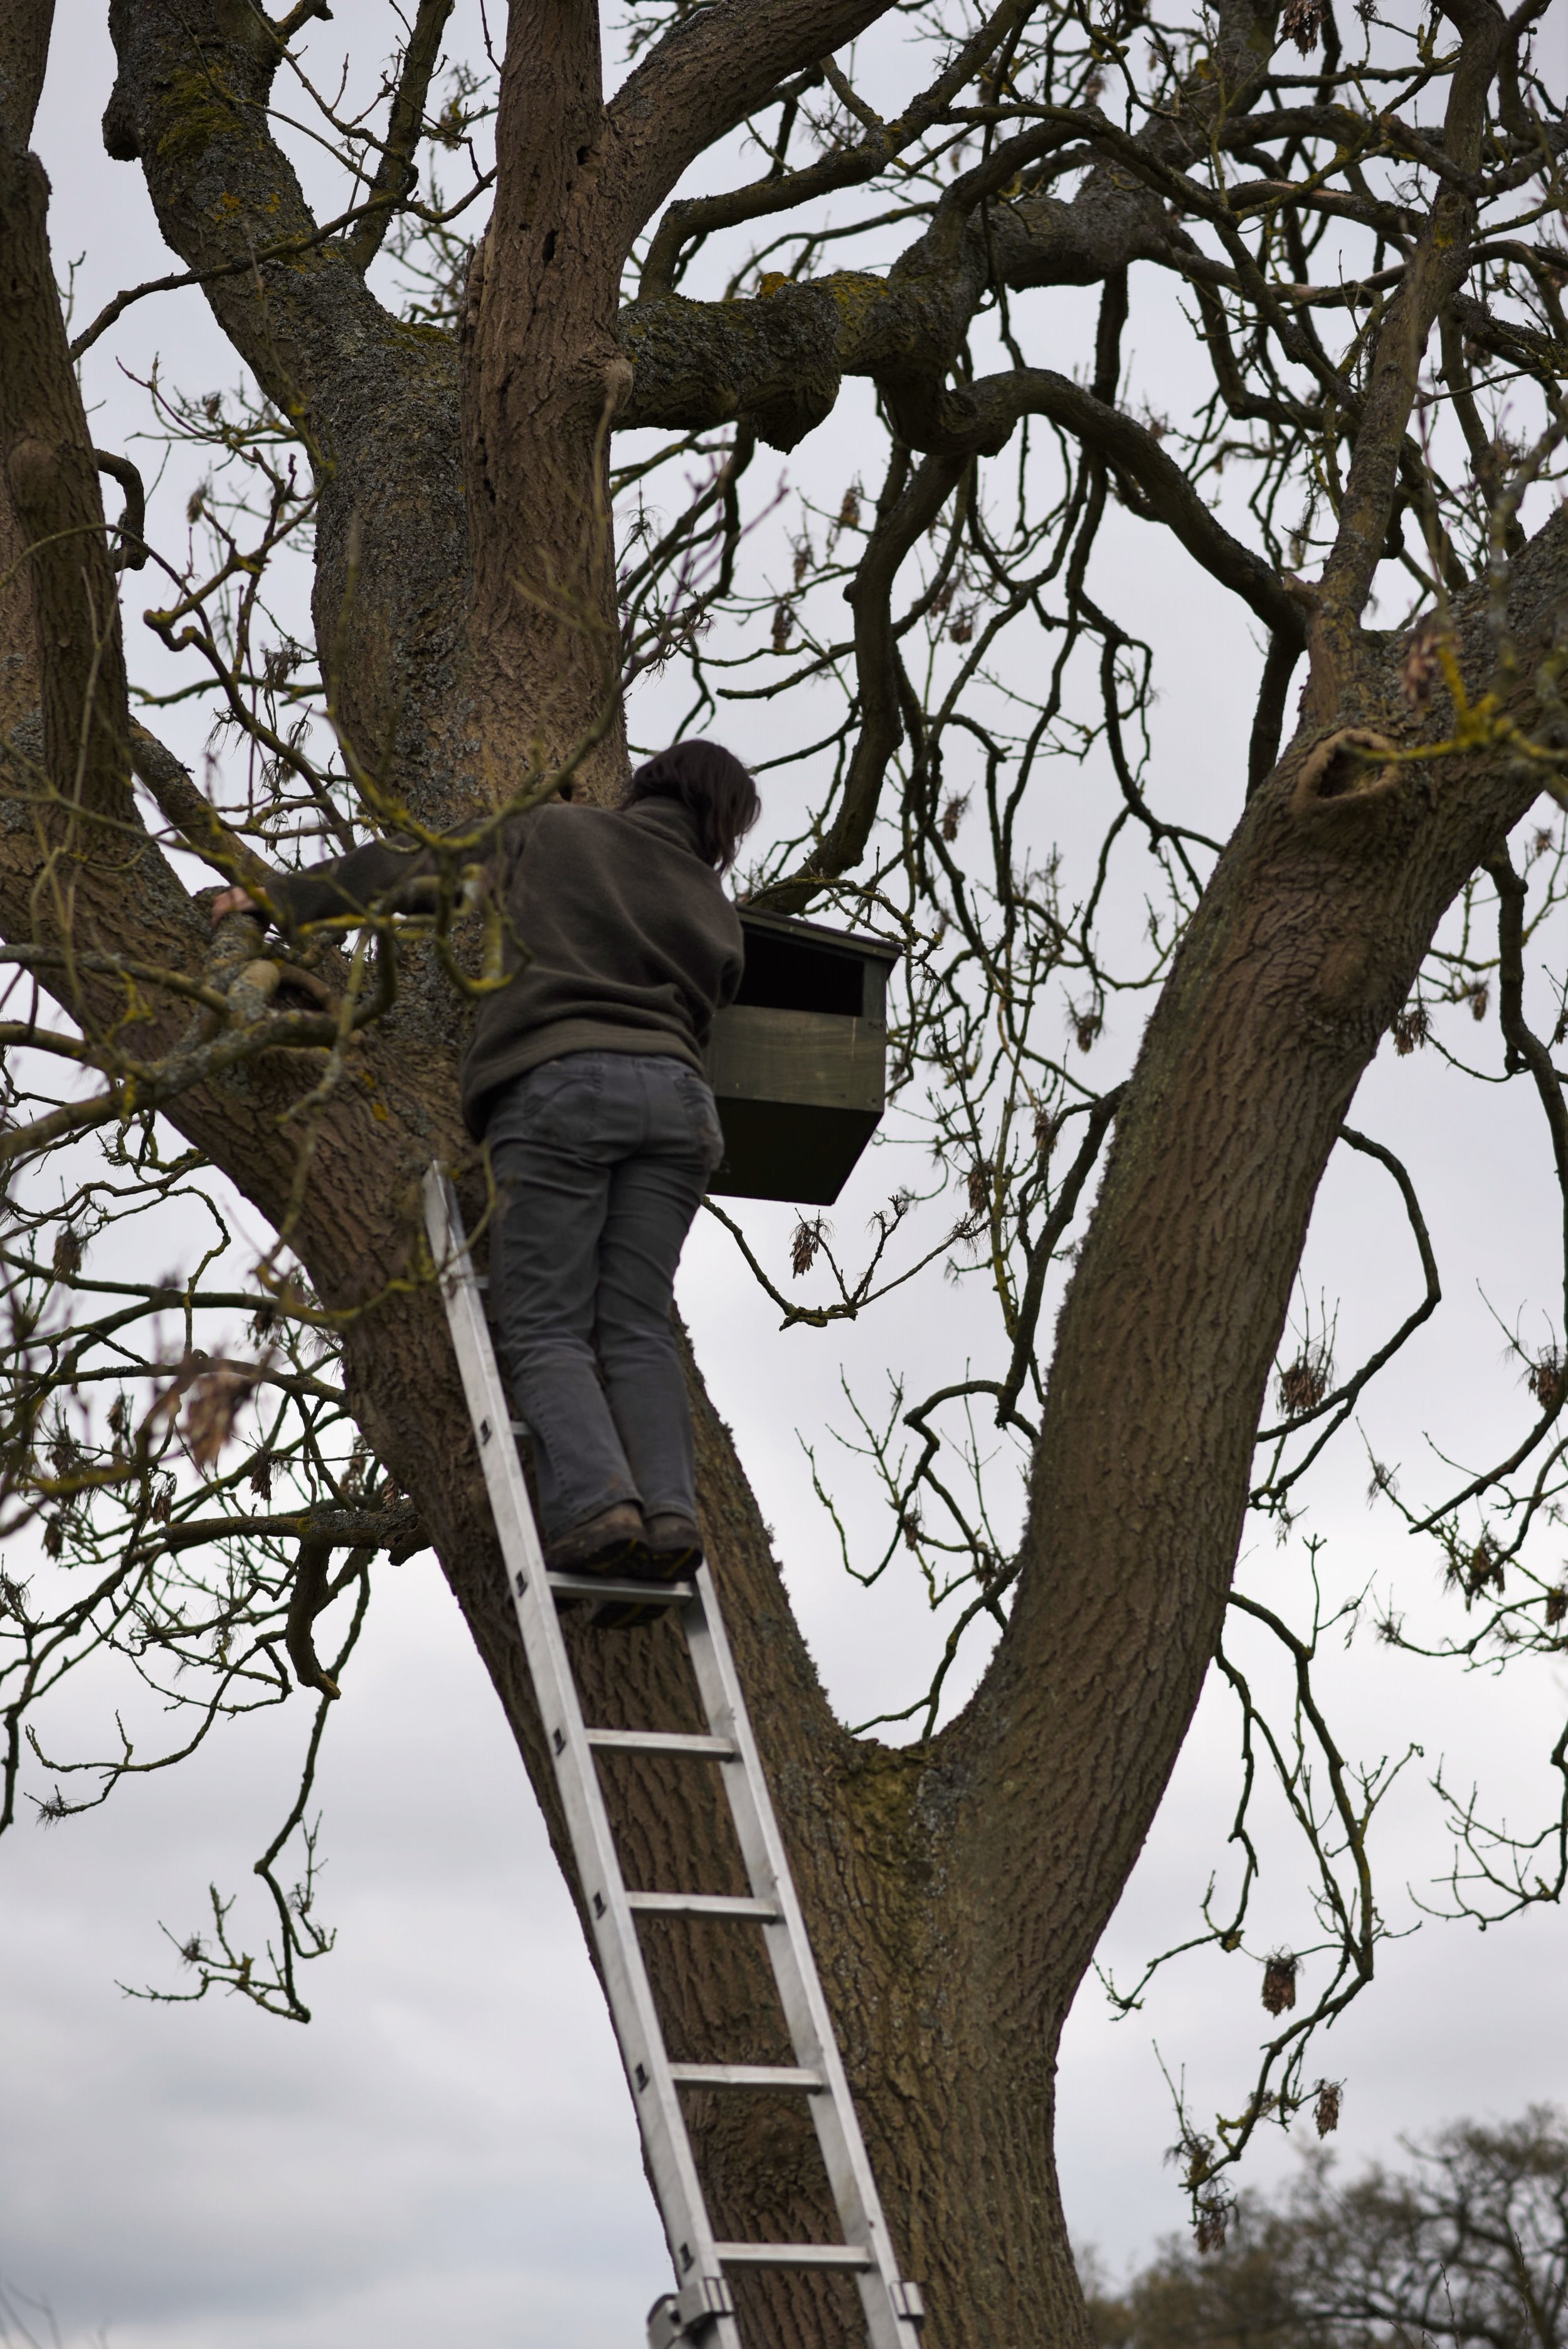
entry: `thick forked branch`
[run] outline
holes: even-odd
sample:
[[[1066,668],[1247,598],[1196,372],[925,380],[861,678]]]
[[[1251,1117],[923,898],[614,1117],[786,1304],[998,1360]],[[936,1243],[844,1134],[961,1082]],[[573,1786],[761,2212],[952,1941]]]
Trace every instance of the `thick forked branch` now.
[[[46,181],[36,160],[12,149],[0,153],[0,461],[24,531],[21,576],[31,604],[43,726],[15,728],[5,775],[5,830],[0,840],[0,931],[11,946],[50,945],[59,955],[40,971],[48,988],[92,1036],[111,1032],[123,1017],[125,974],[197,970],[207,949],[207,925],[141,823],[130,785],[132,760],[172,823],[223,872],[257,869],[248,852],[230,840],[174,761],[129,719],[118,606],[95,457],[66,340],[46,235]],[[295,1154],[274,1119],[289,1094],[274,1081],[249,1099],[237,1074],[221,1093],[190,1072],[242,1059],[242,1046],[188,1036],[178,987],[160,996],[153,987],[134,1026],[134,1059],[143,1066],[180,1061],[176,1119],[274,1220],[287,1202]],[[400,1098],[396,1069],[426,1138],[437,1087],[430,1063],[404,1042],[388,1051],[381,1097]]]
[[[272,137],[265,110],[283,49],[260,11],[223,10],[209,0],[177,5],[173,0],[118,0],[111,17],[119,68],[104,122],[105,149],[119,160],[139,160],[165,240],[193,270],[235,264],[287,240],[308,241],[318,226],[290,162]],[[302,421],[330,451],[333,393],[343,395],[350,347],[369,327],[390,324],[342,249],[302,251],[289,266],[271,264],[211,283],[206,295],[220,326],[275,404]]]
[[[1186,934],[1121,1103],[1099,1203],[1058,1323],[1016,1609],[972,1713],[950,1732],[953,1762],[975,1757],[975,1800],[990,1825],[966,1867],[992,1927],[970,1991],[978,2007],[1009,2002],[1025,1974],[1050,1977],[1038,2013],[1063,2013],[1143,1838],[1213,1652],[1246,1505],[1252,1443],[1317,1185],[1361,1073],[1408,992],[1442,914],[1496,842],[1529,806],[1537,785],[1493,753],[1455,754],[1377,794],[1315,800],[1294,792],[1299,753],[1253,799]],[[1551,647],[1568,553],[1568,514],[1557,513],[1512,567],[1509,618],[1533,664]],[[1492,660],[1484,587],[1456,610],[1458,656],[1467,676],[1485,677]],[[1391,647],[1384,699],[1397,700]]]
[[[10,147],[0,150],[0,459],[20,539],[20,576],[30,610],[35,658],[27,669],[42,698],[42,729],[14,729],[0,839],[0,927],[10,945],[53,944],[61,949],[59,972],[46,982],[82,1029],[88,1050],[124,1017],[124,987],[114,949],[177,973],[188,967],[199,926],[172,872],[139,822],[130,787],[126,686],[116,586],[98,486],[98,471],[66,339],[46,234],[47,181],[36,159]],[[185,1020],[179,1002],[168,997],[139,1022],[133,1051],[144,1062],[173,1049]]]
[[[995,174],[1016,165],[1011,154],[955,181],[927,233],[913,243],[884,276],[856,271],[778,285],[751,299],[698,304],[667,292],[627,305],[619,316],[618,338],[634,373],[615,413],[619,429],[654,425],[692,429],[751,414],[768,444],[788,449],[830,412],[842,376],[853,373],[934,393],[957,353],[970,322],[989,289],[1094,283],[1146,256],[1169,260],[1181,236],[1144,189],[1097,174],[1072,204],[1037,197],[991,205],[982,229],[977,217],[993,194]],[[1083,119],[1067,114],[1062,122],[1016,145],[1036,152],[1071,141]]]

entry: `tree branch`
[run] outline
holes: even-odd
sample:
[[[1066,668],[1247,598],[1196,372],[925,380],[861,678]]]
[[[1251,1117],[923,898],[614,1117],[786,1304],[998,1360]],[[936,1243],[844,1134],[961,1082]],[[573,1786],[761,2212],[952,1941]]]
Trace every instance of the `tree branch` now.
[[[773,175],[742,188],[672,204],[651,242],[639,288],[639,300],[650,300],[674,291],[680,255],[686,243],[713,231],[791,209],[816,197],[873,179],[931,127],[991,56],[1021,29],[1039,0],[1002,0],[933,83],[892,121],[878,125],[868,138],[794,172]],[[624,91],[611,105],[614,121]]]
[[[45,79],[54,14],[54,0],[12,0],[0,18],[0,134],[23,149],[29,144]]]
[[[605,231],[624,254],[695,159],[742,121],[790,74],[833,55],[886,13],[891,0],[717,0],[686,16],[631,74],[606,109]],[[1037,0],[1017,0],[1020,22]]]
[[[180,761],[145,728],[133,720],[130,731],[130,758],[135,771],[182,842],[225,879],[265,891],[273,876],[270,867],[237,835],[229,831]]]
[[[84,821],[127,813],[126,688],[115,579],[108,557],[95,456],[69,359],[50,262],[46,225],[48,184],[38,160],[14,147],[0,151],[0,341],[5,359],[0,380],[0,458],[25,542],[43,702],[45,766],[57,796],[51,833],[75,856],[103,851],[102,836],[84,830]]]
[[[449,685],[461,662],[469,555],[459,457],[457,354],[449,338],[402,326],[376,300],[346,245],[323,233],[267,123],[267,97],[283,49],[264,17],[208,0],[126,0],[114,17],[119,74],[105,120],[105,145],[119,158],[140,158],[163,237],[202,283],[217,323],[307,446],[320,492],[314,614],[324,670],[333,680],[334,715],[364,766],[374,771],[395,760],[406,804],[438,830],[466,810],[464,739]]]
[[[344,241],[347,259],[363,273],[380,249],[397,202],[412,190],[418,176],[414,157],[423,129],[425,106],[454,0],[421,0],[404,55],[388,124],[387,136],[369,193],[369,209]]]
[[[1336,539],[1321,582],[1323,638],[1329,657],[1342,666],[1348,657],[1387,540],[1398,478],[1402,450],[1430,329],[1460,285],[1469,266],[1476,221],[1475,199],[1464,185],[1445,177],[1400,285],[1377,334]],[[1477,170],[1487,114],[1487,97],[1504,36],[1504,19],[1490,0],[1463,0],[1462,8],[1449,13],[1464,18],[1461,55],[1452,78],[1445,117],[1444,147],[1449,160],[1466,176]]]

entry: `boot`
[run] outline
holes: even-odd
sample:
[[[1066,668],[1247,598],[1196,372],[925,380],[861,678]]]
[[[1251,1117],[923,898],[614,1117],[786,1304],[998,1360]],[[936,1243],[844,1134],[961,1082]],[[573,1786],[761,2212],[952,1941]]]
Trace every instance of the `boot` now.
[[[676,1581],[694,1572],[703,1560],[703,1545],[699,1529],[692,1519],[676,1512],[660,1512],[646,1516],[645,1557],[636,1569],[660,1581]]]
[[[642,1553],[648,1537],[641,1511],[634,1503],[622,1501],[598,1512],[545,1543],[545,1563],[552,1571],[577,1573],[608,1573],[631,1563],[634,1552]]]

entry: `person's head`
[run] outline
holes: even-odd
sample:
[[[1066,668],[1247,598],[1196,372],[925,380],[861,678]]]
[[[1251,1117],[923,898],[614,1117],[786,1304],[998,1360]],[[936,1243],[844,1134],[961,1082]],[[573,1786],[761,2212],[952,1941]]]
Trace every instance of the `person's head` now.
[[[721,746],[699,738],[678,742],[645,763],[632,776],[627,805],[653,797],[672,797],[686,809],[696,826],[699,854],[719,871],[727,871],[734,863],[740,841],[760,814],[760,800],[753,779],[741,762]]]

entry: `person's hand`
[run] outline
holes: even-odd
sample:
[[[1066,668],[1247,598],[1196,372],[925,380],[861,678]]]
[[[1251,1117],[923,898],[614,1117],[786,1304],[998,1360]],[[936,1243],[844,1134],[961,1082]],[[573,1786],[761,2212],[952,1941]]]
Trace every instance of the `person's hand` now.
[[[237,885],[218,893],[211,904],[211,921],[214,929],[221,920],[232,914],[257,911],[254,900],[243,887]]]

